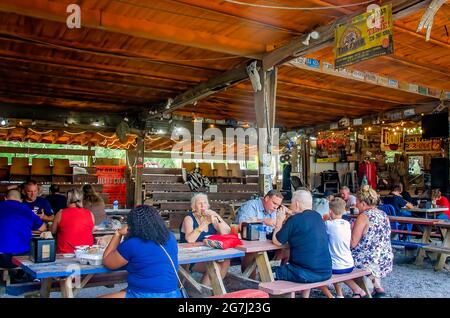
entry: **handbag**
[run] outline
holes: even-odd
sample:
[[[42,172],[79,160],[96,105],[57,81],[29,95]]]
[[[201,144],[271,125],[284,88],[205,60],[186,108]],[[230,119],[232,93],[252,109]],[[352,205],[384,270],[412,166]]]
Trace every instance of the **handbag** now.
[[[222,249],[232,248],[242,244],[242,241],[239,239],[237,234],[225,234],[223,235],[212,235],[207,238],[204,239],[203,242],[206,245],[213,248]]]
[[[180,292],[182,296],[182,298],[189,298],[189,296],[186,289],[185,288],[180,279],[177,271],[172,260],[172,259],[164,247],[160,244],[159,244],[160,246],[163,250],[169,259],[171,263],[175,273],[179,282],[179,286]]]

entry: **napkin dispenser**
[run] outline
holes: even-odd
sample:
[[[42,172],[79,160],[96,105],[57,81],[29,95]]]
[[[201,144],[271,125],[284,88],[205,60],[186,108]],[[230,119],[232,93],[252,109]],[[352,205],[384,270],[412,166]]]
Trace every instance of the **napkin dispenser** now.
[[[262,222],[258,222],[252,223],[243,222],[241,226],[241,237],[243,240],[247,240],[252,241],[259,240],[259,230],[258,232],[259,227],[263,225],[263,223]]]
[[[55,248],[55,239],[32,238],[30,252],[31,260],[35,263],[54,262],[56,257]]]

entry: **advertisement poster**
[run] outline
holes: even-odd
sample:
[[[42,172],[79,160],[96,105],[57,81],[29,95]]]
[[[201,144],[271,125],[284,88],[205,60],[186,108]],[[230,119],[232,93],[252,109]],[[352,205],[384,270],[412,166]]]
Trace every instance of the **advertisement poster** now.
[[[422,139],[421,135],[410,135],[405,138],[405,151],[408,152],[428,152],[432,151],[437,152],[441,151],[442,146],[443,147],[441,139]]]
[[[403,149],[403,145],[404,141],[403,136],[403,132],[395,131],[384,128],[382,129],[381,142],[381,150],[384,151],[402,151]]]
[[[386,55],[393,53],[393,42],[392,29],[393,25],[392,12],[392,4],[380,7],[379,15],[369,12],[359,15],[352,19],[349,23],[337,26],[335,33],[335,68],[340,68],[360,62],[377,56]],[[374,25],[372,19],[376,19],[375,27],[369,28]]]

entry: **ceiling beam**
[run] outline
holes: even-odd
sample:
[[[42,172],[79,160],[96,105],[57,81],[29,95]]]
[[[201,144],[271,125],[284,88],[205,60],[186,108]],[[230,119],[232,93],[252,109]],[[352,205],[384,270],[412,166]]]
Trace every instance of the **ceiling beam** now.
[[[172,43],[235,55],[251,57],[257,57],[264,53],[266,48],[264,44],[252,42],[251,40],[242,40],[212,33],[207,31],[189,29],[189,23],[181,27],[166,23],[159,23],[143,18],[133,18],[118,14],[114,14],[105,10],[100,10],[88,9],[81,4],[80,6],[82,15],[81,22],[82,27],[85,27],[129,35],[136,37]],[[64,23],[69,15],[66,12],[67,5],[53,1],[37,0],[18,1],[16,0],[2,0],[0,3],[0,11],[14,13],[21,15]],[[151,13],[151,6],[147,10]],[[139,9],[144,12],[147,9]],[[135,7],[130,7],[135,10]],[[120,4],[125,7],[123,3]]]
[[[31,60],[29,55],[24,53],[15,51],[7,51],[0,49],[0,60],[8,62],[13,62],[26,63],[30,65],[46,66],[58,68],[62,67],[73,72],[77,72],[81,71],[102,74],[105,76],[119,76],[130,79],[131,78],[136,78],[140,80],[156,81],[160,83],[166,83],[170,85],[186,87],[195,81],[191,78],[182,80],[170,78],[169,76],[165,77],[141,73],[135,73],[141,71],[141,70],[123,68],[121,67],[117,68],[113,66],[112,67],[107,65],[79,61],[72,61],[55,57],[51,57],[51,58],[34,54]],[[39,51],[39,53],[44,53],[46,52]]]
[[[234,84],[236,84],[248,78],[248,75],[246,69],[246,65],[241,65],[240,67],[229,70],[216,77],[201,83],[196,86],[177,96],[173,100],[169,100],[166,104],[161,104],[156,106],[152,109],[153,115],[145,114],[143,119],[159,117],[163,114],[171,112],[188,104],[192,104],[198,101],[198,100],[206,97],[224,89]]]
[[[392,90],[400,92],[406,94],[417,95],[429,98],[437,98],[432,96],[418,92],[407,91],[399,88],[400,87],[395,87],[382,85],[378,83],[369,82],[361,79],[348,76],[338,72],[326,72],[321,68],[317,69],[315,68],[311,68],[305,65],[301,65],[290,63],[289,62],[289,66],[292,67],[312,72],[328,75],[334,77],[342,78],[347,80],[350,82],[357,82],[378,87],[382,87],[388,90]],[[380,98],[386,99],[385,100],[394,102],[392,99],[392,94],[389,94],[389,97],[385,96]],[[442,88],[433,87],[440,90]],[[376,94],[371,94],[374,96]]]
[[[124,82],[116,78],[109,78],[111,79],[102,78],[98,74],[94,74],[87,76],[81,73],[76,74],[76,77],[69,71],[64,70],[63,72],[46,69],[42,67],[36,67],[36,64],[27,63],[27,65],[20,65],[19,63],[13,64],[6,62],[0,56],[0,67],[3,72],[12,78],[14,74],[14,78],[26,79],[27,83],[30,76],[47,77],[51,79],[62,79],[55,82],[60,83],[63,81],[77,81],[81,82],[92,83],[92,85],[88,85],[88,87],[96,87],[93,85],[107,85],[111,87],[110,91],[113,91],[114,86],[119,89],[148,90],[173,94],[179,91],[171,88],[160,87],[155,85],[149,85],[148,83]],[[100,91],[104,94],[104,89],[100,87]],[[31,75],[25,77],[24,74]],[[46,84],[47,80],[42,84]]]
[[[364,100],[381,102],[386,102],[399,105],[403,105],[406,103],[404,100],[394,99],[390,96],[380,96],[373,94],[368,95],[367,91],[361,92],[349,91],[348,89],[344,89],[340,88],[330,85],[319,83],[310,84],[306,83],[300,79],[296,79],[292,81],[289,81],[281,76],[279,78],[280,82],[301,87],[313,90],[317,92],[322,92],[325,94],[333,94],[340,95],[344,98],[347,96]],[[366,105],[370,107],[370,104]]]
[[[425,35],[423,34],[418,33],[405,27],[398,24],[394,24],[394,29],[401,32],[406,33],[411,36],[422,39],[425,43]],[[429,42],[436,45],[444,47],[448,49],[450,48],[450,44],[448,42],[444,42],[440,40],[438,40],[432,37],[431,36]]]
[[[359,11],[340,18],[330,25],[321,26],[310,31],[318,31],[321,37],[317,40],[312,40],[310,45],[307,46],[302,43],[306,40],[308,33],[299,37],[294,38],[291,42],[286,45],[276,49],[274,51],[267,53],[263,56],[263,67],[265,71],[275,66],[283,64],[297,57],[307,55],[322,49],[331,45],[334,43],[335,28],[340,24],[346,23],[356,16],[366,11]],[[393,2],[393,20],[404,17],[405,12],[410,14],[419,10],[429,3],[429,0],[405,0],[401,1],[385,1],[386,3]]]

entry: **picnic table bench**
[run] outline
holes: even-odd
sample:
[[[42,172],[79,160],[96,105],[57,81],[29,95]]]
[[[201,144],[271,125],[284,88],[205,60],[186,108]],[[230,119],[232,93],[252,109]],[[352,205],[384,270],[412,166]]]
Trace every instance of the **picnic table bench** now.
[[[336,283],[344,282],[348,280],[354,280],[366,293],[371,298],[371,294],[365,281],[364,277],[371,274],[369,271],[360,269],[355,269],[350,273],[344,274],[334,275],[329,279],[321,282],[311,283],[295,283],[295,282],[279,280],[270,282],[263,282],[259,284],[259,289],[268,293],[273,296],[277,296],[295,298],[295,293],[310,289],[326,286]]]

